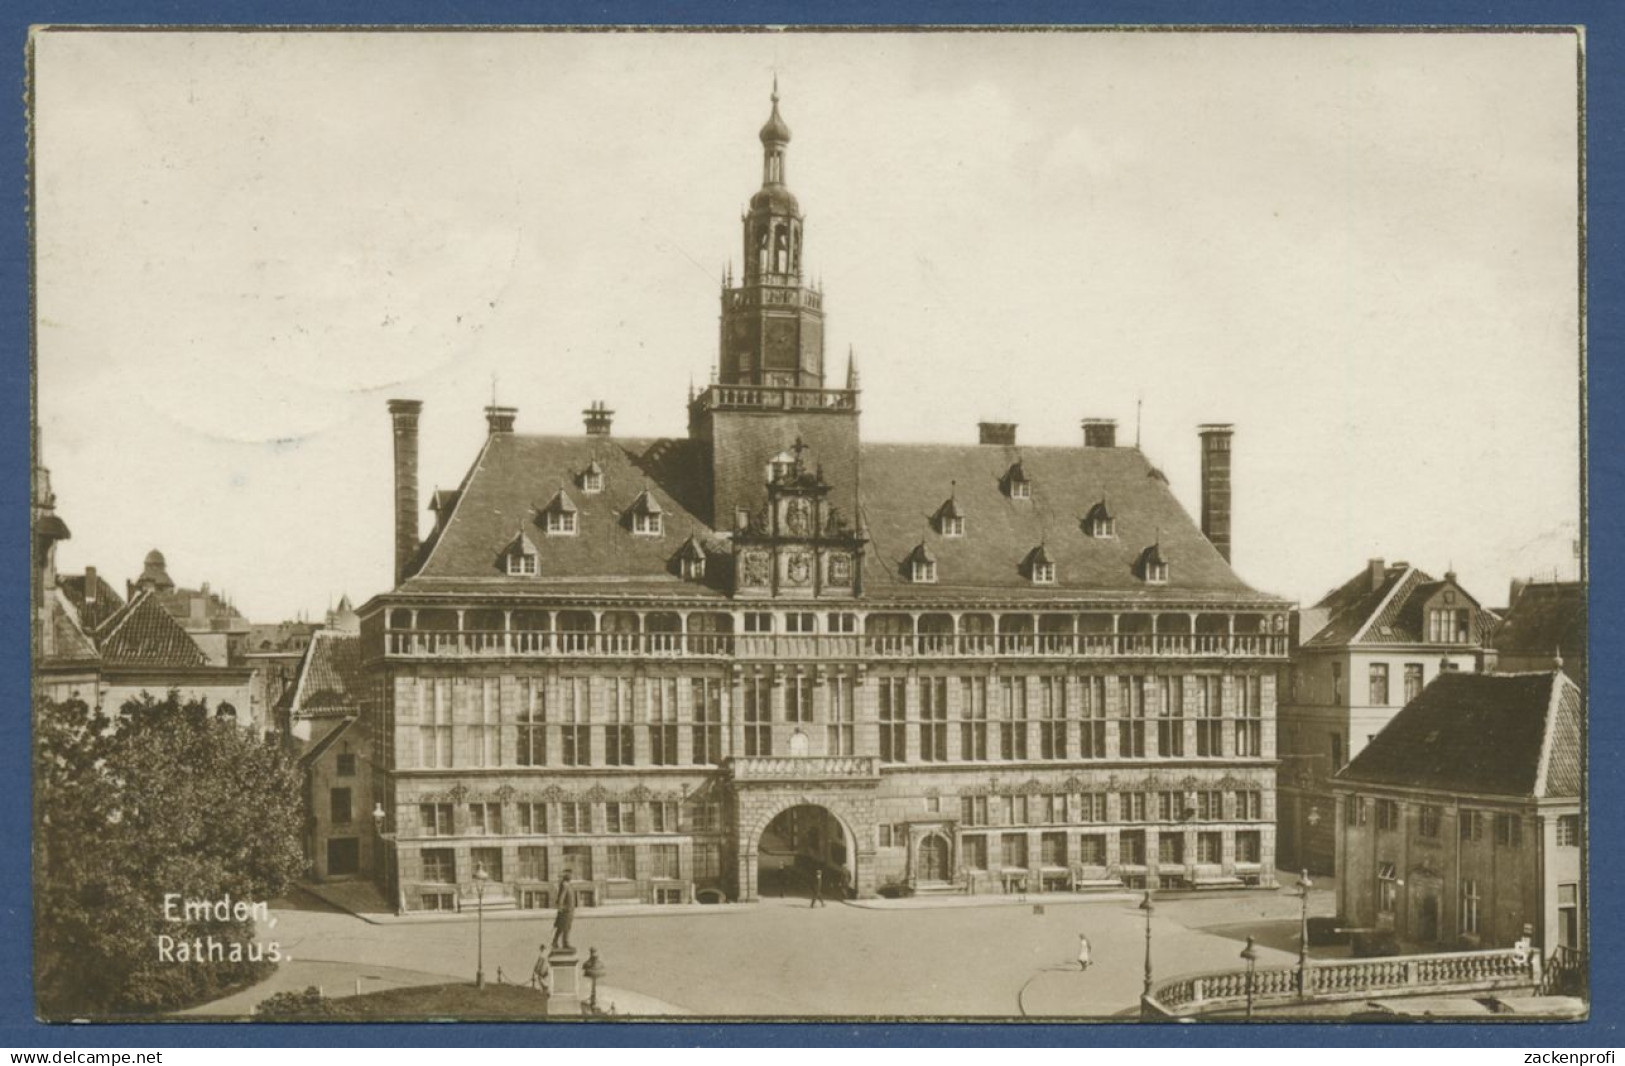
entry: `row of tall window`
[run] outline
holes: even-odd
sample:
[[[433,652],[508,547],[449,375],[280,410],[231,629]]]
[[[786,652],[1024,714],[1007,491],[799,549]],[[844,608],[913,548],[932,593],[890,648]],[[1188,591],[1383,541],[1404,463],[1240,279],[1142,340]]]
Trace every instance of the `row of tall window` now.
[[[682,731],[687,730],[690,765],[712,765],[723,759],[723,680],[711,678],[643,678],[645,697],[640,716],[632,677],[561,676],[551,688],[540,678],[521,679],[517,707],[506,716],[498,677],[467,680],[469,707],[454,717],[454,678],[434,678],[421,682],[418,765],[424,768],[515,766],[638,766],[638,731],[647,733],[647,766],[679,766]],[[878,680],[879,756],[888,763],[949,761],[949,726],[955,726],[959,761],[1104,758],[1108,755],[1107,677],[1081,677],[1075,699],[1065,674],[1039,677],[1034,700],[1024,677],[920,677],[912,705],[908,680],[892,677]],[[1121,676],[1117,678],[1116,756],[1122,758],[1260,756],[1263,736],[1262,679],[1256,675],[1235,677],[1233,717],[1224,717],[1222,677]],[[857,692],[852,676],[835,673],[818,685],[810,674],[780,675],[777,685],[768,674],[754,674],[741,681],[740,708],[745,756],[801,753],[776,751],[774,725],[824,725],[824,755],[854,754]],[[679,722],[679,691],[688,686],[688,722]],[[957,688],[958,711],[949,713],[949,686]],[[516,726],[511,741],[504,737],[506,717]],[[1230,752],[1225,751],[1226,721],[1234,737]],[[918,745],[917,757],[908,750],[911,730]]]
[[[472,878],[476,870],[481,868],[491,882],[519,881],[548,882],[568,871],[576,882],[681,879],[681,846],[677,844],[601,845],[602,862],[596,864],[593,846],[581,845],[560,847],[558,861],[550,861],[547,846],[518,846],[515,866],[508,865],[501,847],[471,847],[466,865],[460,870],[455,848],[427,847],[420,850],[421,882],[451,884]],[[723,876],[722,844],[698,841],[690,846],[690,875],[693,880],[713,880]],[[637,856],[641,847],[644,857],[641,867]]]
[[[551,803],[522,801],[505,805],[494,800],[463,804],[463,819],[457,820],[458,804],[443,802],[419,804],[419,833],[424,836],[476,836],[515,833],[523,835],[550,835],[700,833],[721,832],[721,807],[716,801],[691,801],[682,805],[675,801],[560,801]]]
[[[956,716],[960,761],[1103,758],[1107,756],[1106,677],[1082,677],[1079,700],[1070,700],[1066,675],[1039,677],[1037,708],[1031,706],[1025,677],[964,677],[957,679],[960,698]],[[1118,677],[1118,758],[1224,756],[1223,679],[1217,676],[1185,677]],[[908,682],[902,678],[882,678],[878,686],[879,756],[884,763],[910,762],[909,730],[916,731],[919,762],[949,762],[949,677],[921,677],[916,684],[918,708],[910,708]],[[1257,757],[1262,751],[1262,679],[1254,675],[1235,678],[1234,756]],[[1037,718],[1037,751],[1029,741],[1028,723]],[[1193,720],[1191,744],[1187,744],[1187,710]],[[1069,722],[1079,723],[1075,735]]]
[[[1033,853],[1028,835],[1010,833],[964,834],[960,840],[961,866],[978,873],[993,870],[1028,870],[1035,864],[1053,868],[1065,868],[1073,864],[1105,867],[1109,862],[1108,840],[1105,834],[1084,834],[1071,841],[1065,832],[1042,833],[1037,854]],[[1157,841],[1156,863],[1160,865],[1218,865],[1224,862],[1224,834],[1217,830],[1196,833],[1194,850],[1187,851],[1184,835],[1160,834]],[[1118,864],[1129,866],[1147,866],[1147,839],[1144,831],[1125,831],[1118,835]],[[1234,863],[1260,863],[1263,837],[1257,830],[1234,833]]]
[[[1515,813],[1486,811],[1461,807],[1457,812],[1457,835],[1462,842],[1481,842],[1491,838],[1498,847],[1519,848],[1522,842],[1522,817]],[[1404,827],[1403,812],[1397,800],[1378,798],[1372,799],[1352,794],[1345,803],[1345,821],[1349,827],[1362,827],[1373,823],[1380,832],[1398,831]],[[1441,839],[1444,807],[1436,804],[1421,804],[1416,807],[1415,836],[1421,839]],[[1578,815],[1560,816],[1556,825],[1559,845],[1578,846],[1579,824]]]
[[[1228,820],[1261,820],[1264,816],[1262,790],[1202,790],[1194,791],[1160,791],[1006,794],[961,797],[960,826],[1086,824],[1113,821],[1109,808],[1115,808],[1117,821],[1132,822],[1155,821],[1169,823]],[[1108,797],[1115,795],[1117,800],[1109,805]]]

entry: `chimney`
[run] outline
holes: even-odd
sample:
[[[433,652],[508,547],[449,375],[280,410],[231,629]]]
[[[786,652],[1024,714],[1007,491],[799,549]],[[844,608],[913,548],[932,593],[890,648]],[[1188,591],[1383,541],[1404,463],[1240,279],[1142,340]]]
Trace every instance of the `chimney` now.
[[[1231,559],[1231,446],[1234,430],[1232,424],[1204,424],[1198,427],[1202,445],[1201,468],[1201,530],[1228,563]]]
[[[1115,448],[1116,419],[1086,418],[1081,423],[1083,431],[1085,448]]]
[[[393,424],[394,452],[395,572],[397,585],[405,579],[418,547],[418,420],[422,405],[421,401],[396,399],[387,402]]]
[[[607,409],[602,401],[594,400],[589,407],[582,412],[587,435],[608,437],[611,433],[612,422],[614,411]]]
[[[88,565],[85,570],[84,583],[84,599],[87,604],[95,604],[98,600],[98,577],[96,568]]]
[[[1371,591],[1380,589],[1385,580],[1386,570],[1384,560],[1380,558],[1373,558],[1368,561],[1368,572]]]
[[[484,411],[488,424],[488,431],[491,436],[500,433],[512,433],[518,409],[512,407],[492,406],[487,406]]]
[[[1017,423],[979,422],[979,440],[982,445],[993,445],[1014,446],[1016,442]]]

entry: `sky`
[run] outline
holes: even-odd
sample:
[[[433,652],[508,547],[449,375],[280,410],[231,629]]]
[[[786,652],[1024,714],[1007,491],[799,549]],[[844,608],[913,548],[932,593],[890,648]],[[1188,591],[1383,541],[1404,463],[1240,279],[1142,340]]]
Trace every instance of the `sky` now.
[[[1139,441],[1192,514],[1198,505],[1198,423],[1235,423],[1235,569],[1255,587],[1311,603],[1376,556],[1457,574],[1486,605],[1504,605],[1511,577],[1574,577],[1580,523],[1576,39],[1567,34],[1029,33],[128,33],[48,32],[35,37],[36,389],[44,459],[73,538],[58,550],[64,573],[94,565],[120,588],[156,546],[180,585],[221,588],[255,622],[318,614],[345,592],[359,603],[390,586],[392,550],[390,397],[421,398],[421,494],[460,482],[487,431],[481,409],[493,399],[517,407],[519,432],[578,433],[581,407],[603,399],[625,435],[683,435],[688,384],[707,382],[717,357],[718,292],[728,262],[739,268],[740,214],[762,175],[758,140],[775,74],[791,132],[786,178],[806,213],[805,269],[824,286],[828,365],[854,351],[862,379],[866,440],[966,442],[981,420],[1018,422],[1022,444],[1079,444],[1082,417],[1118,418],[1120,443]]]

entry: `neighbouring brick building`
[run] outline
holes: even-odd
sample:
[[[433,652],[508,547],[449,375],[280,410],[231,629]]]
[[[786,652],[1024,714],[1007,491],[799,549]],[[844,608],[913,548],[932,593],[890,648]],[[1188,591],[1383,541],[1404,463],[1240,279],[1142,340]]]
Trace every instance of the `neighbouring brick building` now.
[[[784,176],[788,132],[775,99],[763,140],[764,179],[743,220],[744,275],[723,285],[718,380],[689,401],[686,438],[619,437],[603,403],[588,407],[581,436],[518,434],[515,408],[487,408],[488,437],[460,486],[433,494],[434,531],[418,538],[417,401],[393,400],[396,587],[360,608],[383,861],[372,872],[409,910],[470,905],[479,869],[499,905],[546,906],[550,884],[570,869],[591,903],[757,897],[763,876],[819,866],[863,896],[895,883],[920,891],[1028,886],[1273,885],[1276,678],[1286,654],[1288,603],[1250,588],[1229,567],[1231,426],[1202,426],[1202,529],[1139,448],[1118,446],[1113,421],[1087,419],[1081,447],[1020,447],[1014,425],[983,423],[978,444],[874,444],[860,440],[858,375],[850,360],[838,384],[824,365],[824,292],[802,281],[803,216]]]
[[[373,816],[371,746],[361,715],[361,698],[365,688],[360,665],[359,636],[341,629],[323,628],[310,635],[293,680],[278,711],[278,717],[287,722],[292,742],[299,746],[307,814],[304,840],[311,877],[321,881],[352,877],[371,869],[376,837]]]
[[[252,698],[252,672],[246,665],[211,662],[208,654],[165,607],[157,588],[133,585],[126,601],[91,566],[81,575],[60,575],[56,561],[57,544],[71,536],[66,525],[57,514],[48,471],[36,461],[32,512],[34,539],[33,592],[33,667],[35,695],[57,700],[77,698],[113,717],[126,701],[148,694],[161,699],[174,689],[184,701],[203,699],[218,716],[229,717],[258,734],[266,725],[256,716]]]
[[[1563,672],[1498,675],[1444,674],[1432,682],[1335,777],[1339,914],[1347,926],[1391,930],[1403,944],[1421,949],[1507,947],[1527,932],[1544,953],[1563,965],[1584,943],[1585,902],[1580,805],[1583,760],[1581,692]]]
[[[1488,635],[1498,621],[1447,572],[1441,581],[1406,563],[1371,559],[1367,566],[1315,604],[1294,613],[1291,658],[1279,709],[1278,835],[1281,867],[1327,874],[1335,873],[1335,827],[1331,778],[1373,739],[1395,715],[1441,673],[1483,670]]]

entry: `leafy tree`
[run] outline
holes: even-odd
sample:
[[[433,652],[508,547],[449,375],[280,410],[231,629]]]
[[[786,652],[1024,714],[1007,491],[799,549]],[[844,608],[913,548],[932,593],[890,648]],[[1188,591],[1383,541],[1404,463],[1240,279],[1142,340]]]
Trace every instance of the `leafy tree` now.
[[[116,724],[79,701],[41,701],[35,730],[36,832],[36,994],[41,1015],[50,1018],[151,1014],[213,997],[261,978],[274,961],[249,920],[171,920],[165,899],[266,901],[283,891],[304,863],[299,839],[303,816],[298,766],[281,746],[254,738],[227,719],[214,719],[203,701],[182,702],[176,691],[160,701],[146,694],[125,704]],[[227,960],[179,960],[177,945],[223,944]]]

